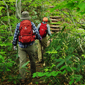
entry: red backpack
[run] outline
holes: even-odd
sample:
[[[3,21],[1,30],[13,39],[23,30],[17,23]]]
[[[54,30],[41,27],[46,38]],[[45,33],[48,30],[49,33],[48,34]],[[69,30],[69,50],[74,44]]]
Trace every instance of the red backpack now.
[[[47,33],[47,25],[46,27],[47,23],[45,24],[41,23],[41,25],[39,29],[39,34],[40,32],[41,37],[45,37]]]
[[[20,24],[19,31],[20,31],[19,36],[19,42],[25,43],[29,43],[30,42],[35,41],[35,36],[33,32],[33,27],[32,29],[31,21],[27,20],[23,20]]]

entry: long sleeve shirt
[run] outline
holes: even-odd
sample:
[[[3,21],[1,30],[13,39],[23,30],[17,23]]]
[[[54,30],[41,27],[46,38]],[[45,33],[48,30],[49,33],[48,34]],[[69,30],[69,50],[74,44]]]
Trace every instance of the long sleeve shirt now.
[[[47,34],[51,36],[52,35],[50,31],[50,27],[48,23],[46,26],[47,26]],[[37,29],[39,30],[41,24],[42,23],[38,24]],[[45,22],[41,22],[44,23],[45,25]]]
[[[18,41],[19,31],[20,23],[18,23],[16,27],[13,40],[12,44],[15,46],[17,45],[17,40],[19,45],[21,48],[26,48],[34,43],[34,41],[29,43],[24,44]],[[31,22],[33,30],[33,31],[37,36],[38,39],[41,39],[41,35],[40,37],[38,30],[33,22]]]

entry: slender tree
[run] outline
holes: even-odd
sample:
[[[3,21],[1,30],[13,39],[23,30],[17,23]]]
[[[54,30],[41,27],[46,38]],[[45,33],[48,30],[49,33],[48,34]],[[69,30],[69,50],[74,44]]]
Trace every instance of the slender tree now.
[[[3,1],[7,9],[7,13],[8,19],[8,24],[10,28],[11,35],[13,35],[12,30],[12,28],[10,22],[10,17],[9,19],[10,14],[9,16],[8,6],[4,0]]]
[[[19,0],[16,0],[16,6],[15,4],[16,8],[16,17],[20,19],[21,17],[21,0],[17,1]]]

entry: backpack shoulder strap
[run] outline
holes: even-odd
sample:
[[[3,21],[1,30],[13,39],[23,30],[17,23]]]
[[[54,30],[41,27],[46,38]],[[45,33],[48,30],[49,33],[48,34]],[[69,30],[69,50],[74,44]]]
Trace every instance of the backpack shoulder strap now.
[[[45,23],[41,23],[41,25],[45,25],[46,27],[47,23],[43,24]]]

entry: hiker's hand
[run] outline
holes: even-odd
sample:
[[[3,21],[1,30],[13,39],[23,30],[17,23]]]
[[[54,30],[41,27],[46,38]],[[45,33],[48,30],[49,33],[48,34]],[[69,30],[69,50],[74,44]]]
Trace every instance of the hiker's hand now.
[[[12,47],[14,48],[12,49],[17,50],[17,47],[15,46]]]
[[[42,40],[42,37],[39,39]]]

